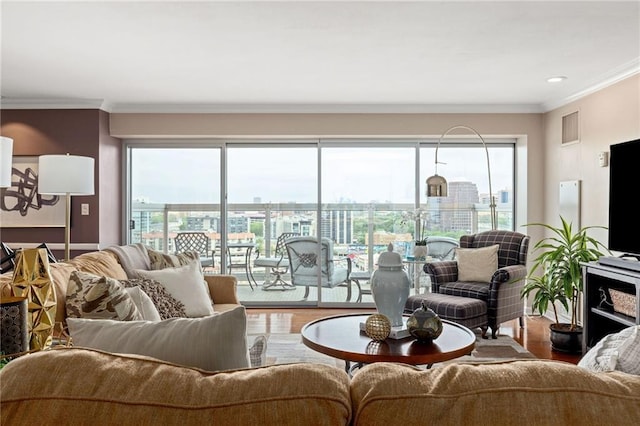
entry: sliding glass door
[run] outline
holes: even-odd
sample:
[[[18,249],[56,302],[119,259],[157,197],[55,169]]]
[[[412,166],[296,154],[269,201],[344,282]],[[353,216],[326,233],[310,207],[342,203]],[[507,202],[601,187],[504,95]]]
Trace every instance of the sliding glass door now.
[[[172,254],[176,251],[175,238],[178,233],[198,231],[204,233],[208,241],[209,255],[215,257],[214,264],[210,272],[220,272],[220,257],[216,247],[220,245],[221,205],[221,149],[213,147],[167,147],[150,143],[128,147],[127,159],[129,174],[127,189],[128,215],[126,219],[127,242],[132,243],[142,243],[156,250]]]
[[[228,144],[227,149],[227,236],[230,271],[238,277],[240,297],[243,302],[255,305],[267,304],[286,305],[317,305],[317,292],[314,287],[305,298],[306,288],[293,286],[288,261],[284,247],[276,245],[280,236],[315,236],[317,232],[317,192],[318,184],[317,161],[318,150],[316,143],[280,143],[271,141],[268,145],[244,144]]]
[[[414,241],[433,236],[457,240],[463,235],[491,229],[486,150],[482,145],[452,138],[438,149],[438,173],[449,181],[449,196],[444,198],[426,198],[424,181],[434,173],[436,141],[401,140],[309,139],[294,141],[131,141],[126,144],[127,192],[126,239],[128,243],[140,242],[165,253],[174,253],[178,250],[175,240],[178,233],[195,232],[206,236],[215,263],[205,269],[206,273],[234,274],[238,281],[238,296],[246,306],[374,306],[367,279],[376,268],[378,256],[390,245],[403,256],[410,256]],[[329,241],[328,254],[336,268],[349,267],[359,278],[361,293],[355,281],[334,283],[335,286],[294,285],[284,247],[277,240],[296,235]],[[515,145],[512,141],[488,141],[493,196],[496,200],[498,229],[514,229]],[[423,221],[417,222],[409,218],[419,207]],[[423,277],[413,283],[417,286],[428,286]],[[268,263],[281,257],[283,262]]]

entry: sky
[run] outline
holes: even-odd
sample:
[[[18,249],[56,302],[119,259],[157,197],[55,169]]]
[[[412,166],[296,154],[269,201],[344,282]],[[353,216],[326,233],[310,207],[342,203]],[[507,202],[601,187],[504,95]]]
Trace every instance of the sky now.
[[[322,149],[322,184],[323,202],[350,201],[364,203],[375,201],[381,202],[412,203],[414,198],[414,148],[348,148],[328,147]],[[251,203],[259,196],[262,202],[317,202],[317,148],[284,147],[280,148],[227,148],[228,203]],[[220,194],[220,151],[216,148],[183,149],[133,149],[133,197],[160,203],[218,203]],[[480,193],[488,193],[488,183],[485,151],[481,149],[448,148],[441,146],[438,152],[439,163],[438,173],[449,181],[466,180],[477,184]],[[512,187],[512,169],[506,166],[512,164],[512,149],[490,149],[490,155],[493,192]],[[424,181],[434,173],[434,148],[422,148],[421,152],[422,162],[419,193],[424,194]]]

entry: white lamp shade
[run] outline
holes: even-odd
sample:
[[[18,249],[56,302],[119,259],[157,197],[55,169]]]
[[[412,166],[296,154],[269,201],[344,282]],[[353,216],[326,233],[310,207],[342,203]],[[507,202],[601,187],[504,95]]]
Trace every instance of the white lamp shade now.
[[[39,157],[38,176],[38,193],[45,195],[94,195],[94,159],[89,157],[66,155],[43,155]]]
[[[13,139],[6,137],[2,136],[0,139],[0,187],[11,187],[12,163]]]

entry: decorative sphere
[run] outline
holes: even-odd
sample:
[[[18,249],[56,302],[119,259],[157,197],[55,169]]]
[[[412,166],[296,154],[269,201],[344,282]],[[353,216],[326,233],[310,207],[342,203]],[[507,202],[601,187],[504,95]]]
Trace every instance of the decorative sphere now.
[[[365,331],[368,337],[374,340],[378,341],[382,341],[386,339],[389,335],[391,331],[391,323],[389,319],[385,315],[379,314],[373,314],[368,317],[365,323]]]
[[[443,325],[441,320],[437,314],[431,309],[425,306],[424,302],[422,302],[422,306],[414,311],[407,321],[407,327],[410,334],[420,342],[430,343],[434,339],[440,336],[443,330]]]

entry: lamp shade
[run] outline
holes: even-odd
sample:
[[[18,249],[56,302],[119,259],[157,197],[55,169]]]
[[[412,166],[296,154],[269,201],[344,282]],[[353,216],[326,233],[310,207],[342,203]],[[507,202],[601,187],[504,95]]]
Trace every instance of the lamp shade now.
[[[436,175],[429,177],[426,181],[427,188],[426,193],[427,197],[448,197],[448,189],[447,182],[445,178],[436,174]]]
[[[4,136],[0,136],[0,187],[11,187],[11,180],[13,143],[13,139]]]
[[[39,164],[38,191],[41,194],[52,195],[94,195],[94,159],[89,157],[66,155],[43,155],[39,157]]]

